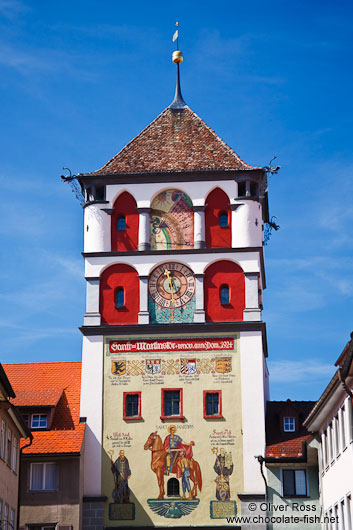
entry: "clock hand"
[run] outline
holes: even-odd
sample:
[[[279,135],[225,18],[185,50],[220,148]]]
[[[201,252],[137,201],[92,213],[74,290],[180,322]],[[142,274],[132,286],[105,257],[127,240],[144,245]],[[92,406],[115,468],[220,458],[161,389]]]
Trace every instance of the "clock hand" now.
[[[173,307],[175,305],[174,296],[173,283],[172,285],[171,275],[170,271],[167,269],[166,268],[164,274],[168,279],[171,291],[171,299]]]

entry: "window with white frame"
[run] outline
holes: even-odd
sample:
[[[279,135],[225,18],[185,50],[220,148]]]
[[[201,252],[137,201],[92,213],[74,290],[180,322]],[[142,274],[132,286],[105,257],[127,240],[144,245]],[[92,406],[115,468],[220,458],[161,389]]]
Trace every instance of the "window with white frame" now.
[[[46,429],[47,427],[47,414],[33,414],[31,418],[31,428],[34,429]]]
[[[6,438],[6,425],[4,421],[2,421],[1,428],[1,440],[0,455],[3,460],[5,460],[5,456]]]
[[[19,441],[18,439],[14,434],[13,439],[13,445],[12,464],[12,468],[15,473],[17,473],[18,463],[18,451]]]
[[[339,516],[340,530],[346,530],[346,523],[345,508],[345,504],[344,499],[342,499],[339,506]]]
[[[344,403],[340,410],[340,424],[341,434],[342,450],[344,450],[346,446],[346,442],[345,423],[345,406]]]
[[[326,432],[323,432],[321,435],[321,454],[322,470],[324,471],[327,465],[327,436]]]
[[[346,515],[347,529],[348,529],[352,528],[352,524],[351,501],[351,495],[347,495],[346,500]]]
[[[2,520],[3,510],[3,502],[1,498],[0,499],[0,521]]]
[[[283,497],[300,497],[307,496],[307,481],[306,470],[300,469],[282,469],[282,483]]]
[[[284,417],[283,420],[283,428],[284,432],[295,432],[295,418],[293,417]]]
[[[11,509],[10,516],[10,521],[11,525],[10,526],[10,530],[15,529],[15,510],[13,509]]]
[[[339,425],[338,414],[337,414],[334,419],[333,422],[334,433],[335,445],[335,451],[334,453],[336,458],[339,455],[340,451],[340,438]]]
[[[57,463],[32,463],[30,471],[30,491],[53,491],[57,490]]]
[[[329,450],[330,462],[332,462],[334,458],[333,441],[332,425],[331,423],[328,427],[328,432]]]
[[[7,463],[11,468],[12,460],[12,432],[9,428],[8,430],[7,441]]]
[[[9,511],[9,507],[6,503],[4,506],[3,524],[3,529],[5,530],[9,530],[8,525]]]

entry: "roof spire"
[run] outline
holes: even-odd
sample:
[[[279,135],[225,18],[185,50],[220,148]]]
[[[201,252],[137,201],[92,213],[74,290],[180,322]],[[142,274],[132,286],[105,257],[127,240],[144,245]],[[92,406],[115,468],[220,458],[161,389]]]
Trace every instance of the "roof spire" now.
[[[183,60],[183,56],[182,52],[177,49],[172,53],[172,61],[176,64],[177,68],[176,79],[176,84],[175,95],[173,100],[169,107],[171,109],[179,110],[188,107],[183,99],[181,92],[180,81],[180,73],[179,66]],[[176,41],[176,46],[178,49],[178,41],[179,33],[177,28],[173,36],[173,42]],[[179,22],[175,22],[178,29]]]

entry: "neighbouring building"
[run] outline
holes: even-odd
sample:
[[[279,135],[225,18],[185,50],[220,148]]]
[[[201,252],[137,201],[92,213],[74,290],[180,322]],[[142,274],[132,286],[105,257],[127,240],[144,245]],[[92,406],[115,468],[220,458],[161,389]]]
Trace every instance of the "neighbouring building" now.
[[[4,368],[12,384],[16,394],[12,399],[12,403],[19,409],[33,436],[33,444],[22,448],[20,479],[20,530],[80,530],[83,490],[83,444],[85,425],[80,422],[80,404],[81,362],[41,362],[36,363],[5,364]]]
[[[81,416],[87,418],[85,439],[83,527],[87,530],[125,526],[225,526],[228,518],[245,512],[249,502],[265,500],[265,485],[255,456],[263,453],[265,445],[265,410],[268,397],[268,385],[266,328],[261,315],[263,290],[265,286],[264,257],[264,224],[268,221],[267,168],[248,165],[198,116],[186,105],[181,95],[179,75],[180,51],[172,55],[177,67],[177,88],[172,104],[99,170],[76,176],[85,194],[84,215],[84,250],[87,303],[82,330],[83,338]]]
[[[18,512],[18,496],[19,480],[20,458],[20,441],[32,437],[30,433],[15,405],[10,401],[17,397],[3,367],[0,362],[0,467],[0,528],[4,530],[12,530],[16,528],[16,524]]]
[[[271,401],[267,403],[266,422],[266,455],[267,483],[268,487],[267,506],[268,515],[278,518],[277,522],[269,523],[269,529],[276,529],[281,530],[285,524],[282,518],[294,516],[302,519],[294,526],[300,530],[310,529],[315,530],[321,529],[321,514],[318,473],[318,441],[307,430],[302,423],[314,406],[315,402],[309,401]]]
[[[353,518],[352,504],[353,484],[353,429],[352,402],[353,380],[353,332],[351,338],[336,362],[338,368],[330,382],[308,416],[304,423],[309,432],[315,433],[319,438],[320,442],[319,453],[319,474],[321,489],[321,504],[327,521],[332,518],[332,524],[327,523],[326,528],[330,529],[351,530]]]

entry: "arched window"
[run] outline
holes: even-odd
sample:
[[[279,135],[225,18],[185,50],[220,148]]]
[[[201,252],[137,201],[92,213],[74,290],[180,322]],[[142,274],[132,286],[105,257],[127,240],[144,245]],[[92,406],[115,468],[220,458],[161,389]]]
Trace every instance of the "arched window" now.
[[[231,247],[231,214],[229,197],[221,188],[216,188],[210,192],[206,199],[205,220],[205,230],[206,248],[227,248]]]
[[[229,286],[227,285],[222,285],[220,288],[220,299],[221,305],[228,305],[229,303]]]
[[[243,314],[245,307],[245,277],[243,271],[239,265],[230,260],[221,260],[213,263],[205,269],[204,286],[205,314],[206,321],[211,322],[232,322],[243,321]]]
[[[99,309],[101,316],[101,321],[103,325],[115,325],[138,324],[139,300],[139,280],[137,271],[129,265],[121,263],[115,263],[102,271],[100,283],[100,300]]]
[[[179,481],[175,478],[170,478],[167,483],[167,496],[180,496],[180,488]]]
[[[219,225],[221,228],[225,228],[228,227],[228,213],[226,212],[220,212],[219,217]]]
[[[125,303],[125,296],[123,287],[118,287],[115,292],[115,307],[118,309],[124,307]]]
[[[118,219],[117,225],[117,229],[118,231],[122,231],[126,230],[126,217],[124,216],[120,216]]]
[[[137,205],[135,200],[131,194],[127,192],[122,192],[118,197],[114,203],[111,218],[111,250],[121,252],[133,250],[137,250],[138,244],[138,238],[139,216],[137,209]]]

